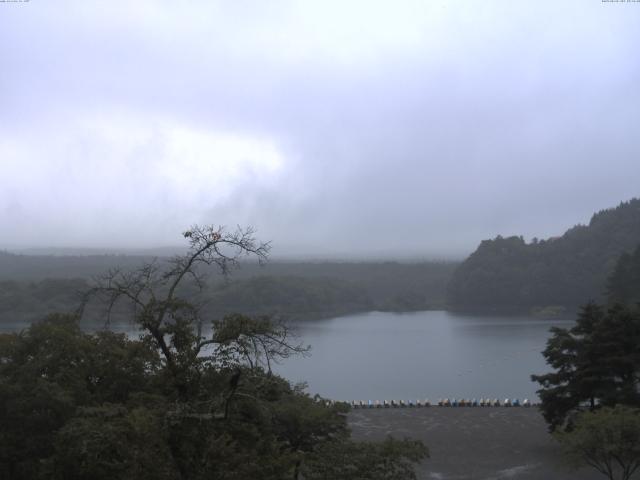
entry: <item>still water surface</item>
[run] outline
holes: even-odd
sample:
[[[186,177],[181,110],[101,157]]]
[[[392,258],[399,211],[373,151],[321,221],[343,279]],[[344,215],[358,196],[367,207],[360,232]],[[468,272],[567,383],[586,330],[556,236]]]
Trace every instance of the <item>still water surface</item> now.
[[[550,371],[541,354],[552,326],[570,327],[574,320],[547,320],[530,317],[509,317],[464,315],[441,311],[425,311],[408,313],[373,312],[298,324],[298,332],[304,344],[310,344],[312,348],[310,358],[290,358],[277,368],[278,373],[293,381],[308,381],[310,391],[330,398],[343,400],[424,399],[436,400],[440,397],[470,398],[491,397],[536,399],[537,384],[530,381],[530,374]]]
[[[380,400],[458,398],[536,398],[537,385],[530,381],[530,374],[550,371],[541,354],[552,326],[570,327],[574,320],[546,320],[532,317],[463,315],[442,311],[425,311],[408,313],[373,312],[294,324],[302,342],[311,346],[311,355],[307,357],[293,357],[276,366],[276,371],[293,382],[307,381],[310,392],[338,400]],[[2,323],[0,331],[18,331],[25,327],[25,323]],[[137,337],[137,330],[131,325],[113,325],[114,329]]]

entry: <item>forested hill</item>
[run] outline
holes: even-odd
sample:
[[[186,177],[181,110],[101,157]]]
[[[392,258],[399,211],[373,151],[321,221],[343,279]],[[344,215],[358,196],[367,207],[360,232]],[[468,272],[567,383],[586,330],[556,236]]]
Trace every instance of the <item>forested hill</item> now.
[[[620,258],[607,282],[607,291],[609,304],[628,304],[626,305],[640,304],[640,244],[632,254],[624,253]]]
[[[450,262],[423,262],[409,263],[387,262],[296,262],[272,261],[261,267],[254,263],[246,263],[232,273],[228,282],[211,270],[207,288],[203,293],[208,315],[216,319],[228,313],[263,314],[281,315],[293,319],[320,318],[372,310],[411,311],[444,307],[447,284],[457,264]],[[0,322],[28,321],[40,318],[53,311],[64,312],[78,308],[79,292],[87,289],[91,278],[113,268],[125,270],[136,269],[153,258],[142,256],[107,255],[70,256],[22,255],[0,252]],[[167,258],[157,258],[158,265],[162,267]]]
[[[526,243],[522,237],[498,237],[493,240],[485,240],[456,270],[448,286],[448,302],[451,307],[460,309],[481,308],[501,309],[506,308],[529,308],[555,306],[576,307],[590,299],[602,301],[606,294],[606,279],[612,272],[619,257],[624,253],[632,252],[640,243],[640,198],[621,203],[615,208],[603,210],[593,215],[588,225],[576,225],[560,237]]]

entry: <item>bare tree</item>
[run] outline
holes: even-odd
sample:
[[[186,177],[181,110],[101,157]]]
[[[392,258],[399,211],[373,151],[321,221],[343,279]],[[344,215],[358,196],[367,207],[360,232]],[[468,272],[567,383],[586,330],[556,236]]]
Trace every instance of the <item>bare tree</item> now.
[[[180,293],[188,283],[196,286],[197,291],[203,291],[206,273],[202,267],[214,267],[225,276],[238,266],[241,257],[254,257],[261,263],[266,262],[270,244],[256,241],[252,228],[245,229],[238,227],[234,232],[227,232],[224,227],[200,226],[195,225],[182,234],[189,243],[187,254],[174,256],[164,265],[155,260],[131,271],[114,269],[95,279],[95,285],[84,295],[80,315],[89,301],[96,300],[104,302],[108,321],[116,305],[123,303],[131,306],[134,322],[153,339],[165,360],[167,366],[181,385],[186,370],[198,364],[200,360],[227,362],[226,367],[235,359],[236,363],[242,358],[253,368],[264,363],[270,373],[272,359],[286,357],[294,353],[304,353],[307,349],[294,342],[290,331],[285,324],[274,322],[265,317],[254,319],[240,315],[230,316],[220,321],[212,322],[213,332],[209,339],[202,335],[203,322],[198,305]],[[214,354],[207,357],[201,354],[203,347],[214,346]]]

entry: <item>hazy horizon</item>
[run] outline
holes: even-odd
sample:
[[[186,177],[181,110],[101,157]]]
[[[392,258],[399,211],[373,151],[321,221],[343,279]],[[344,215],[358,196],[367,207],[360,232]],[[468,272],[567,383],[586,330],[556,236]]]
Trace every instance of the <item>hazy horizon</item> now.
[[[312,261],[329,261],[346,262],[375,261],[425,262],[434,261],[455,262],[463,260],[474,251],[481,241],[495,238],[499,233],[489,238],[479,239],[475,246],[469,251],[458,254],[440,255],[436,253],[431,253],[416,251],[394,252],[390,250],[367,251],[359,252],[345,252],[335,251],[330,253],[306,251],[304,247],[288,245],[275,245],[267,239],[261,238],[256,234],[258,241],[270,242],[271,248],[269,256],[271,260],[280,261]],[[29,255],[77,256],[104,255],[159,256],[170,256],[183,253],[189,246],[176,244],[170,245],[161,245],[141,247],[125,246],[94,246],[90,247],[78,245],[52,246],[27,246],[13,245],[5,246],[3,249],[11,253]],[[568,230],[575,225],[588,225],[589,221],[573,223],[564,230]],[[547,239],[551,237],[539,237],[534,235],[530,238],[523,238],[527,242],[531,242],[532,238]],[[560,236],[566,232],[562,231],[552,237]],[[597,211],[615,208],[611,206]]]
[[[316,253],[296,249],[288,250],[281,248],[272,250],[268,256],[268,261],[283,262],[309,262],[313,263],[318,262],[357,263],[362,262],[389,262],[410,263],[433,262],[458,262],[463,260],[470,252],[461,256],[429,255],[418,252],[365,252],[361,254],[350,252]],[[49,256],[100,256],[104,255],[125,256],[167,257],[184,253],[188,247],[177,245],[167,245],[163,246],[139,248],[131,247],[88,247],[76,246],[54,247],[49,246],[31,247],[9,246],[0,249],[9,253],[19,255],[36,256],[40,255]],[[241,262],[257,263],[254,259],[241,259]]]
[[[188,3],[144,0],[135,3],[35,2],[0,3],[0,69],[0,249],[51,248],[145,249],[181,246],[180,233],[193,224],[255,226],[258,239],[273,241],[273,257],[463,259],[483,240],[497,235],[548,238],[589,220],[593,213],[639,195],[640,111],[640,4],[577,0],[514,2],[504,0],[470,1],[336,2],[253,1]]]

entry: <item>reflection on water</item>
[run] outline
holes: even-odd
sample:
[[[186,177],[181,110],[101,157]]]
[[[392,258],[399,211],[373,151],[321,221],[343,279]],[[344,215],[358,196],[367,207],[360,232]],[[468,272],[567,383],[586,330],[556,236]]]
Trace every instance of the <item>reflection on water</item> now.
[[[500,398],[511,397],[535,399],[538,386],[529,380],[532,373],[542,373],[549,370],[540,352],[544,348],[551,326],[570,326],[574,320],[546,320],[529,317],[507,317],[463,315],[440,311],[426,311],[409,313],[373,312],[295,324],[302,343],[312,345],[311,357],[292,357],[274,368],[277,372],[294,382],[307,381],[310,392],[338,400],[429,399],[433,401],[441,397],[469,398],[494,397]],[[134,325],[112,325],[113,330],[137,337],[138,333]],[[25,323],[11,324],[3,323],[0,327],[0,331],[18,331],[25,327]],[[95,325],[91,330],[101,329],[104,325]]]
[[[297,324],[298,331],[304,343],[312,346],[311,357],[289,359],[277,368],[278,372],[293,381],[308,381],[310,392],[336,399],[395,399],[454,397],[504,397],[536,398],[537,385],[530,381],[530,374],[546,372],[548,368],[540,352],[544,348],[551,326],[571,326],[573,320],[545,320],[528,317],[503,317],[460,315],[442,311],[427,311],[402,314],[374,312],[320,321]]]

